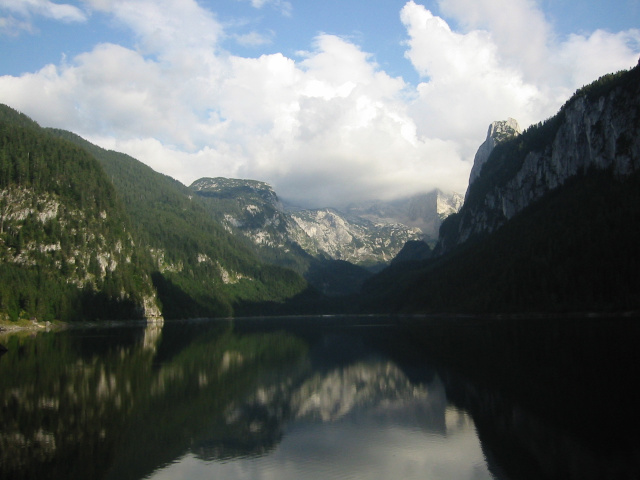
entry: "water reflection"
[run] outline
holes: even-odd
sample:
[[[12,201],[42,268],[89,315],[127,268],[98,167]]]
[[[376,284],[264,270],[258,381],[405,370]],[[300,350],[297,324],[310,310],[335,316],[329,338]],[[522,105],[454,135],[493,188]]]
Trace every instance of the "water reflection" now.
[[[603,340],[603,332],[580,324],[578,349],[568,339],[577,337],[576,328],[546,332],[541,327],[497,329],[451,323],[381,322],[373,326],[360,319],[299,319],[295,320],[181,322],[159,326],[69,330],[65,332],[0,338],[9,350],[0,360],[0,478],[105,478],[130,479],[153,478],[441,478],[445,479],[524,478],[637,478],[640,469],[638,452],[636,396],[619,397],[636,377],[638,353],[631,349],[638,337],[635,326]],[[612,373],[615,363],[627,363],[627,373]],[[593,359],[596,344],[608,362]],[[633,435],[624,436],[620,427],[625,420]]]
[[[240,401],[233,402],[228,408],[225,419],[231,435],[197,444],[176,462],[156,472],[151,478],[157,479],[210,477],[231,479],[250,478],[308,479],[355,478],[388,479],[399,475],[403,478],[480,479],[490,477],[470,415],[448,404],[444,386],[436,375],[429,383],[412,383],[399,367],[391,361],[370,359],[334,368],[324,372],[298,372],[298,376],[281,377],[269,384],[262,384]],[[247,448],[251,438],[254,442],[252,450]]]

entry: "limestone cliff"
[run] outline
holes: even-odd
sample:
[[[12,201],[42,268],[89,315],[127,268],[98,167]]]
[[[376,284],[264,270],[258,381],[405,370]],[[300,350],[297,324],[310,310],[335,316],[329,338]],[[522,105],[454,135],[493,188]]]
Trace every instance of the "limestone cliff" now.
[[[564,184],[570,179],[593,170],[610,171],[619,178],[640,170],[640,65],[631,70],[605,76],[592,84],[579,90],[560,110],[558,114],[545,122],[528,128],[522,135],[494,147],[486,161],[480,150],[476,158],[481,168],[477,177],[472,176],[463,207],[458,214],[450,217],[442,226],[436,253],[441,254],[477,235],[490,234],[528,206]]]
[[[420,229],[424,240],[434,244],[437,239],[440,226],[443,220],[460,209],[464,199],[460,194],[453,192],[444,192],[437,189],[431,191],[389,201],[373,201],[351,204],[346,209],[346,214],[358,216],[377,224],[402,224],[408,227]]]
[[[371,220],[354,215],[342,213],[330,208],[307,210],[302,209],[285,211],[277,195],[269,184],[252,180],[220,178],[202,178],[193,183],[190,188],[207,202],[211,212],[228,231],[245,237],[255,244],[261,254],[267,255],[266,250],[270,249],[276,253],[264,259],[279,262],[287,255],[299,255],[301,251],[303,256],[335,260],[343,260],[361,266],[375,265],[389,262],[407,241],[419,238],[422,233],[416,228],[398,223]]]
[[[481,145],[478,149],[474,158],[474,163],[470,174],[469,187],[480,174],[483,165],[485,164],[496,145],[512,138],[522,133],[517,121],[511,117],[504,121],[496,121],[491,123],[488,129],[486,140]]]

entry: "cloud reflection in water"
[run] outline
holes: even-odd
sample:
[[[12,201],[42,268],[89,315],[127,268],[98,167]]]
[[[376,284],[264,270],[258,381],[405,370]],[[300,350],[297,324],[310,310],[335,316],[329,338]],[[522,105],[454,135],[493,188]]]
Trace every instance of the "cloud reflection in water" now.
[[[339,479],[346,478],[387,479],[392,478],[415,479],[493,479],[488,470],[473,422],[467,413],[448,405],[443,384],[437,376],[427,384],[413,384],[393,362],[379,361],[361,361],[353,364],[314,374],[295,386],[290,382],[279,382],[280,388],[261,388],[246,399],[248,404],[260,403],[262,408],[272,412],[289,412],[284,419],[283,437],[277,447],[264,455],[220,460],[189,453],[150,477],[155,480],[183,478],[268,479]],[[236,405],[235,413],[228,421],[241,422],[241,412],[251,410],[245,405]]]

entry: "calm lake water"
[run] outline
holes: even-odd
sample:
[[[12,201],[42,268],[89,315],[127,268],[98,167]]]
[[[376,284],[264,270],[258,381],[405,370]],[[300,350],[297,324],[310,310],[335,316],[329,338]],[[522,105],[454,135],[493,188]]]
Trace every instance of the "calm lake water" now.
[[[0,357],[0,478],[5,479],[395,479],[640,479],[640,388],[640,324],[636,318],[510,320],[458,318],[304,317],[168,322],[163,326],[123,325],[104,328],[76,328],[49,334],[0,336],[9,351]]]

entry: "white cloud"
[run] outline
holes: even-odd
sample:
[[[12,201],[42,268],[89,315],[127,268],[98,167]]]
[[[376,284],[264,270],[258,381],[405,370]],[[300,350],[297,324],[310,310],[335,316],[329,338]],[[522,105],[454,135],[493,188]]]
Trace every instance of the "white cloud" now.
[[[551,116],[575,89],[605,73],[634,65],[638,55],[639,33],[635,30],[615,34],[600,32],[558,40],[532,2],[513,0],[503,13],[485,1],[443,0],[440,4],[450,23],[412,1],[406,4],[400,15],[408,35],[406,55],[423,80],[415,87],[387,74],[357,45],[337,36],[318,34],[311,48],[293,59],[279,53],[252,58],[235,56],[221,49],[220,40],[231,37],[211,13],[192,0],[84,0],[88,8],[111,16],[134,33],[138,42],[135,49],[113,44],[100,44],[70,60],[18,77],[0,77],[0,101],[26,113],[44,125],[69,129],[108,148],[123,151],[188,184],[202,176],[230,176],[270,181],[281,196],[320,206],[335,205],[359,199],[392,198],[436,188],[465,191],[474,151],[484,139],[487,125],[494,120],[513,116],[524,126]],[[507,14],[518,27],[507,23]]]
[[[510,116],[518,118],[522,122],[533,121],[539,113],[539,91],[535,85],[525,82],[522,72],[501,62],[499,48],[488,31],[474,30],[465,34],[454,32],[443,19],[434,15],[422,6],[410,2],[402,9],[401,18],[406,27],[410,38],[406,55],[425,80],[417,86],[418,98],[412,103],[412,112],[418,123],[420,132],[456,142],[460,147],[463,158],[469,158],[478,144],[478,136],[473,132],[486,131],[487,123]]]
[[[34,29],[32,25],[29,21],[23,20],[18,19],[11,15],[5,17],[0,17],[0,35],[14,36],[18,36],[21,32],[33,33]]]
[[[574,34],[569,36],[551,55],[551,60],[561,74],[559,81],[563,81],[577,87],[587,84],[604,74],[633,66],[638,57],[640,50],[640,29],[633,29],[624,32],[612,33],[601,30],[597,30],[588,36]]]
[[[87,18],[84,12],[75,6],[68,4],[60,4],[52,2],[48,0],[4,0],[0,6],[0,9],[7,10],[25,17],[29,17],[34,15],[41,16],[68,23],[73,22],[84,22]]]
[[[439,6],[443,15],[453,17],[462,28],[462,33],[475,34],[481,32],[490,37],[492,43],[496,45],[501,62],[518,70],[526,81],[542,79],[548,72],[545,60],[550,44],[555,39],[550,26],[534,0],[513,0],[505,1],[483,0],[439,0]]]
[[[234,37],[237,43],[243,46],[252,47],[264,45],[272,43],[274,34],[272,31],[267,34],[263,34],[253,31],[246,34],[236,35]]]
[[[575,35],[563,40],[555,36],[534,2],[526,0],[514,0],[506,3],[487,0],[441,0],[439,4],[442,11],[453,18],[460,27],[461,31],[453,31],[448,23],[422,6],[410,1],[402,8],[401,17],[409,35],[407,57],[425,80],[417,86],[418,97],[412,104],[412,114],[419,126],[419,132],[456,142],[464,159],[473,156],[479,137],[491,121],[512,116],[525,126],[553,115],[564,101],[579,87],[606,73],[633,66],[639,50],[638,30],[613,34],[597,31],[587,37]]]
[[[285,0],[248,0],[254,8],[259,9],[266,5],[269,5],[276,9],[280,11],[282,15],[286,16],[290,16],[292,12],[293,8],[291,3]]]

